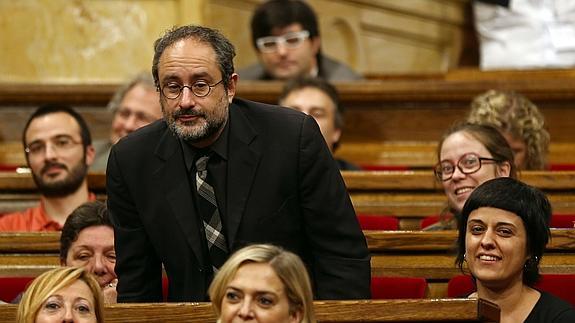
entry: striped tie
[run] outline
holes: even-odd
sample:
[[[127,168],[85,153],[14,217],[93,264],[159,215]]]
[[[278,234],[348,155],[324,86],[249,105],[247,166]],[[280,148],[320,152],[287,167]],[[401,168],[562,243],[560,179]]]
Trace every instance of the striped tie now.
[[[199,208],[204,226],[206,239],[213,271],[215,274],[227,258],[228,254],[226,239],[223,232],[221,219],[213,187],[207,181],[207,165],[210,155],[200,157],[196,162],[196,185],[199,197]]]

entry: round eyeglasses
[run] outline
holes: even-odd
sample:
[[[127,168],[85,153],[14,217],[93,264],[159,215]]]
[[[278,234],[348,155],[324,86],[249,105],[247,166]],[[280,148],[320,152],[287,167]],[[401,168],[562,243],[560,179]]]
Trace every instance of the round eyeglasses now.
[[[277,51],[280,45],[282,45],[288,48],[295,48],[299,46],[310,36],[309,31],[305,30],[289,33],[282,36],[271,36],[258,38],[256,41],[256,44],[259,50],[266,53],[271,53]]]
[[[184,88],[190,89],[193,94],[197,97],[205,97],[209,95],[211,91],[211,89],[221,83],[223,80],[222,78],[220,81],[214,84],[210,85],[206,81],[200,80],[195,82],[190,86],[186,85],[182,85],[178,83],[174,82],[170,82],[166,84],[162,87],[161,92],[163,96],[169,99],[177,99],[181,94]]]
[[[482,162],[493,162],[497,163],[501,162],[501,160],[490,158],[480,157],[474,153],[467,153],[462,156],[457,162],[457,164],[452,163],[451,161],[445,160],[440,162],[434,166],[434,173],[437,179],[441,181],[447,181],[451,179],[455,171],[456,166],[460,171],[462,173],[468,175],[476,172],[480,170],[482,166]]]

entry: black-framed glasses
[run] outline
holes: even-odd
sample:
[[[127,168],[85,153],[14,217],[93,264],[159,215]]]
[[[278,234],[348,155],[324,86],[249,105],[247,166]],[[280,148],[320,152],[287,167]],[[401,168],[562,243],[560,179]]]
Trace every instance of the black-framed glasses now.
[[[467,153],[462,156],[457,162],[457,164],[455,164],[450,161],[445,160],[440,162],[434,166],[434,172],[437,179],[441,181],[446,181],[451,179],[455,171],[456,166],[463,174],[471,174],[476,172],[480,170],[482,166],[482,162],[494,162],[498,163],[502,161],[500,160],[491,158],[481,157],[474,153]]]
[[[190,89],[193,94],[197,97],[205,97],[209,95],[212,89],[223,81],[223,77],[219,82],[211,85],[205,81],[201,80],[195,82],[190,86],[186,85],[182,85],[178,83],[174,82],[169,82],[164,85],[161,90],[162,95],[169,99],[177,99],[181,94],[184,88]]]
[[[295,48],[300,46],[310,35],[309,31],[303,30],[304,31],[293,32],[286,34],[282,36],[271,36],[258,38],[256,41],[256,44],[259,50],[263,52],[269,53],[277,51],[280,44],[288,48]]]
[[[65,135],[58,135],[48,140],[51,148],[54,152],[59,153],[70,150],[75,146],[83,142],[74,140],[71,136]],[[40,156],[45,154],[47,150],[47,142],[43,141],[35,141],[30,144],[24,148],[26,154],[32,157]]]

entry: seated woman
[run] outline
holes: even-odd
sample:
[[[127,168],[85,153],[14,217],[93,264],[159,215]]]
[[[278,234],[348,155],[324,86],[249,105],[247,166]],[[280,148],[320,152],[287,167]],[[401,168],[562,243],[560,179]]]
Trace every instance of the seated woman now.
[[[529,170],[542,170],[547,168],[547,159],[550,137],[545,127],[545,121],[537,106],[524,96],[519,93],[490,90],[473,99],[467,121],[471,123],[486,124],[496,127],[504,136],[514,152],[514,161],[518,169]]]
[[[462,271],[465,262],[477,285],[477,292],[470,296],[489,300],[501,308],[501,322],[575,322],[575,311],[570,304],[545,292],[536,290],[532,287],[539,277],[539,270],[538,266],[550,237],[549,224],[551,216],[551,207],[549,201],[541,191],[511,178],[498,178],[487,181],[474,190],[465,204],[458,227],[459,234],[457,243],[458,251],[456,263]]]
[[[62,266],[68,266],[83,267],[89,272],[94,274],[102,290],[105,303],[116,303],[117,295],[116,289],[117,279],[114,269],[115,265],[114,232],[105,203],[98,201],[84,203],[74,210],[68,217],[62,229],[60,241],[60,262]]]
[[[306,268],[298,256],[275,246],[259,244],[242,248],[233,254],[225,263],[217,273],[209,288],[209,295],[215,312],[219,322],[224,323],[240,320],[252,320],[262,323],[270,322],[311,323],[316,323],[313,307],[311,285]]]
[[[454,126],[447,131],[438,145],[438,162],[434,168],[435,177],[442,185],[448,200],[448,207],[443,213],[440,222],[423,229],[428,230],[440,230],[455,229],[457,218],[462,209],[465,202],[474,189],[485,181],[498,177],[516,177],[516,172],[513,160],[513,152],[504,137],[494,128],[490,126],[465,123],[461,123]]]
[[[100,293],[100,288],[94,277],[83,268],[63,267],[46,272],[36,278],[26,291],[19,305],[17,313],[17,323],[64,322],[82,322],[86,323],[97,322],[104,322],[103,315],[103,302]]]

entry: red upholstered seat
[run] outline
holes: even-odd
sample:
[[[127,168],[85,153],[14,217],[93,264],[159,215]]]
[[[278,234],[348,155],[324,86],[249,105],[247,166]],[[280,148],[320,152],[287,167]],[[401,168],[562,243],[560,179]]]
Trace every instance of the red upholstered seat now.
[[[410,170],[410,166],[400,165],[375,165],[363,164],[362,166],[361,164],[361,169],[365,171],[405,171]]]
[[[553,228],[574,228],[575,226],[575,214],[553,214],[550,225]]]
[[[0,277],[0,300],[9,303],[17,297],[21,293],[25,291],[27,287],[36,277]]]
[[[427,283],[425,278],[415,277],[371,277],[371,287],[372,299],[418,299],[425,298],[427,287]]]
[[[575,164],[551,164],[549,168],[549,170],[554,171],[568,171],[575,170]]]
[[[420,228],[423,229],[440,221],[440,217],[439,215],[435,215],[433,216],[429,216],[422,219],[420,224]]]
[[[476,288],[471,276],[465,275],[458,275],[451,278],[448,283],[448,292],[447,290],[448,297],[466,297],[470,294],[476,290]]]
[[[365,214],[357,214],[358,219],[360,226],[362,230],[398,230],[399,226],[399,220],[392,216],[385,215]]]
[[[575,280],[575,274],[543,274],[539,281],[535,286],[535,288],[548,292],[571,303],[575,306]],[[450,279],[448,283],[448,297],[465,297],[476,290],[475,286],[472,280],[471,276],[463,275],[459,275]]]

